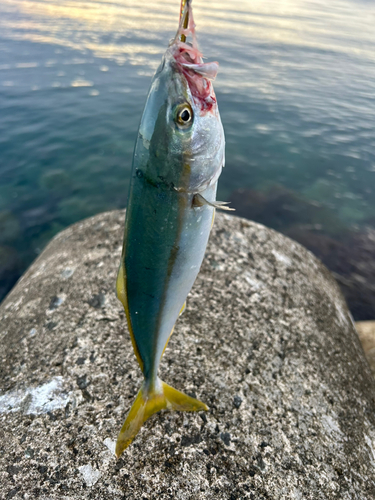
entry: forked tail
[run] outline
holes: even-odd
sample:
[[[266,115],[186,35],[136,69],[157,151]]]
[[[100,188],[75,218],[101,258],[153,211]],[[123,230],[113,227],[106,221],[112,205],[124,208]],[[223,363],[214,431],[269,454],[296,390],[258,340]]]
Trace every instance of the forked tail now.
[[[148,390],[144,382],[129,412],[120,432],[117,440],[115,453],[118,458],[131,443],[145,421],[152,415],[163,409],[168,409],[182,411],[207,411],[208,407],[204,403],[181,392],[164,383],[158,378],[152,390]]]

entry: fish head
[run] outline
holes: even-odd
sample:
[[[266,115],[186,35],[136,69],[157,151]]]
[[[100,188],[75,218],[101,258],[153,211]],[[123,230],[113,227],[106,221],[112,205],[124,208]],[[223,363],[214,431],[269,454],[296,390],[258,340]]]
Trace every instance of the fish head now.
[[[161,181],[179,191],[194,192],[202,191],[216,181],[224,164],[224,134],[212,81],[215,77],[218,69],[218,63],[204,63],[195,38],[195,28],[190,5],[189,28],[184,28],[181,22],[176,36],[171,42],[153,78],[140,126],[139,135],[140,149],[147,149],[147,162],[148,178],[152,178],[154,182]],[[187,43],[180,38],[192,35],[192,43]]]

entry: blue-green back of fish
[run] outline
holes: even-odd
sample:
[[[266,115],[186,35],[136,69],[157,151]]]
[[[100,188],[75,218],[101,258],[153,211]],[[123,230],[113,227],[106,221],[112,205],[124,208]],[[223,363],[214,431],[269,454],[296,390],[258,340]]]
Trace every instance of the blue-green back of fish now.
[[[155,376],[162,352],[199,270],[205,251],[213,216],[213,208],[209,206],[197,207],[192,206],[193,195],[174,191],[162,185],[156,187],[149,183],[146,174],[141,176],[135,174],[132,195],[128,205],[129,214],[126,227],[123,262],[126,275],[126,293],[132,331],[142,363],[142,367],[145,377]],[[216,185],[205,194],[210,198],[214,199]],[[142,205],[136,202],[142,198]]]

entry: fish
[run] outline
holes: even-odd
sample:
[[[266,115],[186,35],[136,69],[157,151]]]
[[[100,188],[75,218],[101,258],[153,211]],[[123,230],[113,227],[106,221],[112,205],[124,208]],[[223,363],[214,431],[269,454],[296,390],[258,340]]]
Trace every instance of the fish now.
[[[134,439],[144,422],[153,414],[163,409],[186,411],[208,411],[206,404],[168,385],[158,378],[158,368],[178,317],[184,310],[187,296],[193,285],[202,263],[216,209],[230,209],[225,203],[216,201],[217,182],[225,162],[225,143],[224,132],[212,83],[218,71],[218,62],[204,63],[197,42],[191,0],[182,0],[179,25],[176,35],[170,43],[152,80],[139,128],[134,151],[128,203],[126,212],[123,247],[116,285],[118,298],[123,304],[134,353],[145,378],[118,436],[115,452],[118,458]]]

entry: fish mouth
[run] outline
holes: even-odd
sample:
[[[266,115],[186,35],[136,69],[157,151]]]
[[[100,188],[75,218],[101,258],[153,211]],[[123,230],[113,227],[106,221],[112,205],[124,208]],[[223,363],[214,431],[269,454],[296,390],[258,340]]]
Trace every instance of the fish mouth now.
[[[202,113],[213,110],[216,103],[216,98],[211,81],[215,79],[219,67],[218,62],[214,62],[204,63],[202,54],[199,49],[195,31],[195,26],[191,4],[191,0],[181,0],[180,20],[178,29],[175,37],[170,46],[174,58],[181,73],[185,76],[193,98],[200,109]],[[187,37],[191,38],[191,42],[187,42]]]

